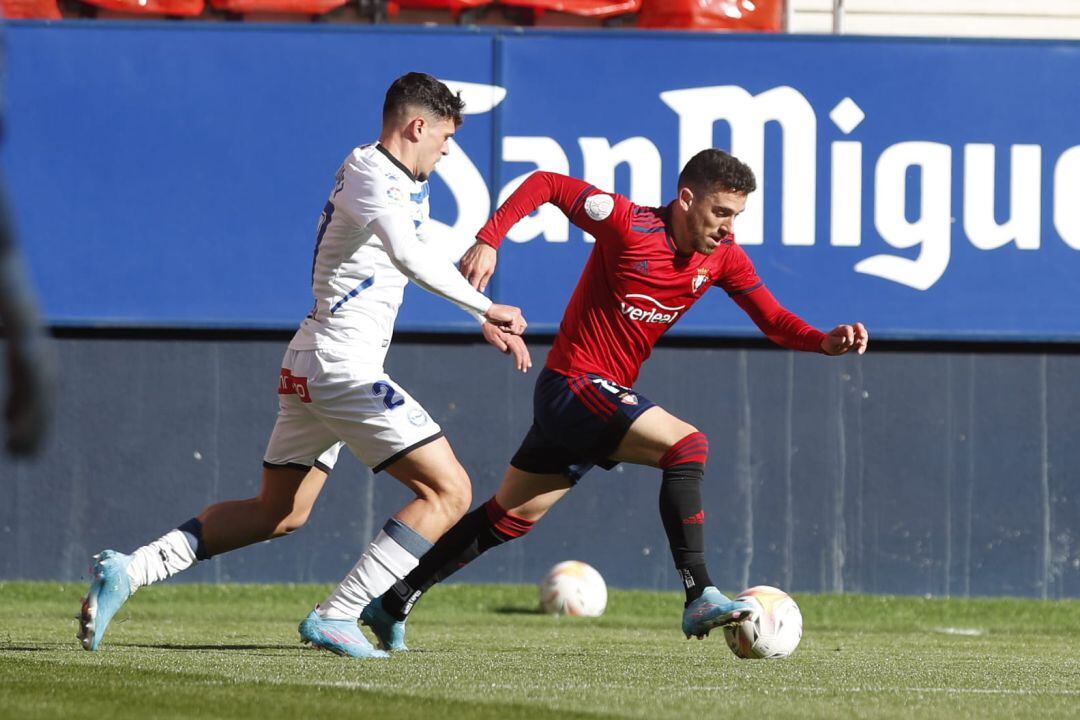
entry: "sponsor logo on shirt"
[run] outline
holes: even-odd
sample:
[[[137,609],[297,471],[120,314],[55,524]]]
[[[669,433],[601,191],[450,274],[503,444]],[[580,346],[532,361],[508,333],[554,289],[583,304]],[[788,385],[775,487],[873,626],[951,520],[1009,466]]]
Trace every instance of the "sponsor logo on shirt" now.
[[[625,299],[620,302],[620,307],[622,314],[635,321],[650,323],[672,324],[680,315],[685,305],[672,307],[666,306],[650,296],[642,294],[628,294]],[[632,299],[638,301],[647,307],[643,308],[631,302]]]

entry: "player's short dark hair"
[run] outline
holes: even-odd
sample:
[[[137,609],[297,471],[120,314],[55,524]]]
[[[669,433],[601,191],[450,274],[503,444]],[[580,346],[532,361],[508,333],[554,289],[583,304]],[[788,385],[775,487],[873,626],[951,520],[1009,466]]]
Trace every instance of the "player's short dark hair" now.
[[[434,77],[426,73],[410,72],[396,79],[391,85],[386,93],[383,111],[383,122],[391,121],[401,112],[410,107],[417,107],[440,119],[452,119],[456,125],[462,124],[462,113],[464,102],[459,95],[451,92],[447,86]]]
[[[719,191],[724,191],[747,195],[756,189],[756,179],[751,168],[733,156],[721,150],[711,148],[699,152],[688,161],[679,175],[678,188],[687,187],[696,193],[703,194]]]

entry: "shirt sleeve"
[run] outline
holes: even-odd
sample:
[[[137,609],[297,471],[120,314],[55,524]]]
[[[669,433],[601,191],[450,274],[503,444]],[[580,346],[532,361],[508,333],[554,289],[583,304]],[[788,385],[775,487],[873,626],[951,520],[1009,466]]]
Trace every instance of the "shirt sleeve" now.
[[[368,225],[382,243],[394,265],[408,278],[426,290],[449,300],[474,316],[482,316],[490,308],[492,301],[472,287],[447,257],[426,247],[417,237],[414,224],[404,211],[383,213]]]
[[[623,236],[628,231],[631,202],[622,196],[606,193],[581,180],[556,173],[538,171],[529,176],[507,199],[478,233],[477,239],[497,249],[508,232],[520,220],[533,212],[544,203],[553,203],[577,226],[600,240]]]
[[[771,341],[785,348],[802,351],[823,353],[821,343],[825,334],[782,306],[764,284],[746,253],[737,244],[730,248],[731,258],[723,274],[714,284],[725,290],[729,295]]]

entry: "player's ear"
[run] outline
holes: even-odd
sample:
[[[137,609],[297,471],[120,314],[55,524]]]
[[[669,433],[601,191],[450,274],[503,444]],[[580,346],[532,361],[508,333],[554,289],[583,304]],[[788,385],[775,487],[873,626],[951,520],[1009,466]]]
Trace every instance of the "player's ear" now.
[[[688,187],[684,186],[679,189],[677,198],[681,206],[684,211],[689,209],[693,203],[694,199],[694,192]]]
[[[407,138],[412,141],[418,141],[427,130],[427,122],[423,115],[416,115],[406,125],[404,129],[404,133]]]

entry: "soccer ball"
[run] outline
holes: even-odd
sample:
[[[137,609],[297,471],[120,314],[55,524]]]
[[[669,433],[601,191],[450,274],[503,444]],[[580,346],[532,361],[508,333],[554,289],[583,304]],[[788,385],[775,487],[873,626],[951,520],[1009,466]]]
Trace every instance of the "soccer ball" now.
[[[606,607],[607,597],[606,585],[600,573],[586,563],[571,560],[560,563],[551,568],[540,584],[540,598],[542,611],[549,614],[595,617],[601,616]]]
[[[799,607],[791,597],[778,588],[763,585],[749,588],[738,595],[738,599],[751,603],[756,609],[755,619],[724,627],[724,633],[727,643],[736,656],[746,659],[770,659],[787,657],[798,647],[802,634],[802,617]]]

